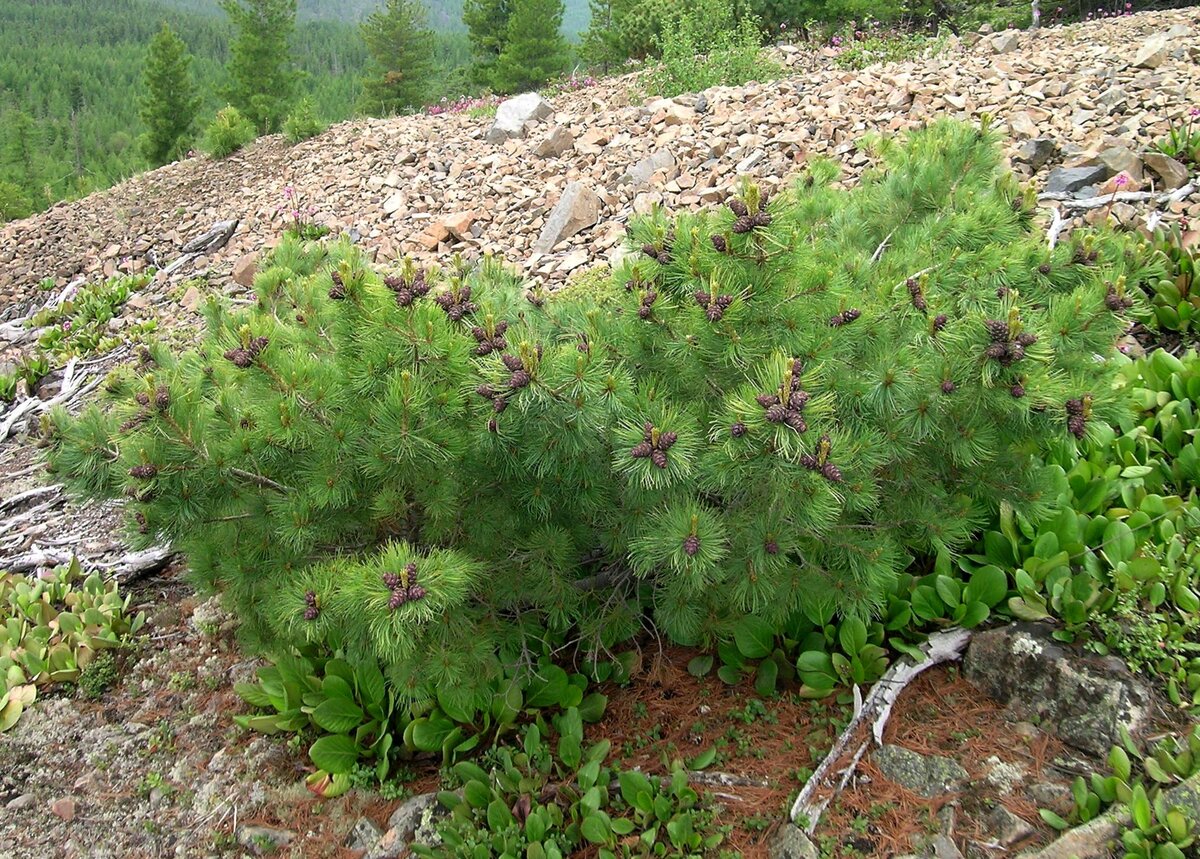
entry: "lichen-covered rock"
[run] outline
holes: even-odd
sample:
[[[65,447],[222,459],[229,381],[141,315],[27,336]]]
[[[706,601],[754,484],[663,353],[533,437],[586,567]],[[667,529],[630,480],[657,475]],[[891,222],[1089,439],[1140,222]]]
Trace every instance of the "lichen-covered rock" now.
[[[1144,725],[1151,700],[1150,693],[1117,658],[1088,656],[1067,648],[1051,637],[1051,629],[1043,624],[1014,624],[975,635],[964,659],[965,676],[1005,706],[1015,718],[1034,721],[1075,747],[1102,758],[1119,739],[1122,726],[1136,736]]]
[[[804,832],[798,827],[791,823],[786,823],[780,827],[772,838],[768,846],[768,856],[772,859],[820,859],[820,851]]]
[[[963,767],[951,758],[941,756],[923,755],[902,747],[888,744],[882,747],[873,754],[873,762],[889,780],[922,796],[933,797],[957,791],[969,780],[969,775]]]

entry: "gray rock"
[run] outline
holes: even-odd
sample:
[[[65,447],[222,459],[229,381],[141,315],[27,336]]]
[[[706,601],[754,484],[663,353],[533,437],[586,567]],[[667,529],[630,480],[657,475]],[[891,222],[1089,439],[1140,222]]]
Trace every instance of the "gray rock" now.
[[[1022,141],[1017,148],[1015,160],[1029,164],[1035,171],[1039,169],[1058,154],[1058,146],[1052,139],[1045,137],[1039,137]]]
[[[1108,168],[1101,165],[1070,168],[1058,168],[1049,173],[1045,188],[1046,193],[1071,193],[1087,186],[1101,182],[1109,176]]]
[[[1051,629],[1045,624],[1020,623],[976,634],[964,659],[964,675],[1005,706],[1016,719],[1034,720],[1069,744],[1102,758],[1119,739],[1121,727],[1137,736],[1145,723],[1151,703],[1150,691],[1134,677],[1119,659],[1088,656],[1065,648],[1051,637]]]
[[[675,164],[675,158],[668,150],[660,149],[640,160],[618,179],[618,184],[630,183],[637,186],[646,184],[657,170],[669,168]]]
[[[701,94],[698,95],[694,104],[694,109],[697,114],[702,114],[706,112],[708,108],[708,101],[705,95]]]
[[[1027,838],[1035,833],[1034,827],[1020,817],[1014,814],[1002,805],[998,805],[988,815],[986,819],[987,828],[995,842],[1006,848]]]
[[[553,107],[536,92],[530,92],[505,100],[498,106],[494,122],[486,137],[487,142],[498,143],[510,138],[523,137],[525,133],[525,123],[545,119],[553,114]]]
[[[389,819],[389,828],[368,852],[363,859],[396,859],[407,854],[409,845],[415,841],[431,846],[438,846],[441,840],[436,831],[436,824],[446,810],[438,803],[436,793],[428,793],[411,798],[397,807]]]
[[[547,136],[535,149],[535,154],[542,158],[553,157],[559,157],[573,149],[575,140],[574,135],[565,126],[555,126]]]
[[[296,835],[294,831],[259,825],[242,825],[237,828],[235,835],[238,843],[256,855],[265,855],[289,844],[295,839]]]
[[[1140,48],[1135,56],[1133,63],[1134,67],[1154,69],[1159,67],[1167,59],[1167,50],[1166,37],[1162,34],[1157,34],[1147,39]]]
[[[963,859],[963,855],[958,849],[953,840],[944,834],[937,834],[930,840],[930,856],[934,859]]]
[[[873,761],[889,780],[924,797],[933,797],[956,791],[968,781],[970,775],[953,759],[941,756],[926,756],[895,745],[887,744],[874,753]]]
[[[33,807],[36,803],[36,797],[31,793],[24,793],[8,801],[5,806],[6,810],[18,811]]]
[[[600,199],[591,189],[579,182],[572,182],[567,186],[558,202],[549,215],[540,235],[532,247],[535,253],[549,253],[559,242],[576,234],[582,230],[595,225],[599,221]]]
[[[375,824],[365,817],[360,817],[356,822],[354,827],[348,836],[345,843],[349,849],[359,851],[370,851],[382,838],[383,833]]]
[[[1182,163],[1159,152],[1147,152],[1143,157],[1144,164],[1162,179],[1163,185],[1170,191],[1181,187],[1188,182],[1189,174],[1188,170]]]
[[[388,824],[390,830],[397,830],[406,838],[410,838],[419,827],[427,812],[437,804],[437,793],[428,793],[413,797],[401,804],[392,814],[389,819]]]
[[[1132,178],[1138,180],[1142,179],[1142,159],[1125,147],[1116,146],[1101,151],[1098,157],[1100,161],[1114,174],[1123,172]]]
[[[990,44],[994,54],[1004,54],[1009,53],[1017,49],[1020,44],[1020,36],[1018,32],[1014,30],[1006,30],[990,38]]]
[[[768,845],[768,856],[772,859],[820,859],[820,851],[800,828],[789,822],[780,827],[773,837]]]

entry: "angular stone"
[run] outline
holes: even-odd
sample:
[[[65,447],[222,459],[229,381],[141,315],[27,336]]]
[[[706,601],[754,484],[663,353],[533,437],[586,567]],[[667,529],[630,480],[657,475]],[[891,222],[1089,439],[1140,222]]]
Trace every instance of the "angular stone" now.
[[[249,288],[253,286],[254,280],[257,270],[257,255],[253,253],[248,253],[238,258],[233,267],[232,276],[233,281],[241,286]]]
[[[551,131],[538,145],[535,150],[535,154],[540,158],[559,157],[574,148],[575,139],[569,129],[563,126],[555,126]]]
[[[1023,111],[1017,111],[1009,115],[1008,120],[1009,127],[1018,138],[1032,138],[1037,136],[1038,132],[1037,126],[1027,112]]]
[[[885,777],[897,784],[925,797],[934,797],[957,791],[969,780],[969,774],[953,759],[941,756],[927,756],[896,745],[886,744],[874,753],[873,760]]]
[[[347,838],[345,844],[349,849],[357,851],[367,851],[373,848],[382,838],[383,833],[375,824],[365,817],[360,817],[356,822],[354,827]]]
[[[180,302],[183,307],[190,312],[196,313],[202,301],[202,296],[198,289],[194,285],[188,287]]]
[[[963,856],[952,839],[945,834],[939,833],[930,840],[929,846],[933,859],[963,859]]]
[[[413,797],[405,801],[392,812],[388,822],[389,830],[396,830],[405,838],[411,838],[421,824],[427,812],[434,808],[437,803],[437,793],[428,793]]]
[[[54,801],[51,805],[51,810],[54,815],[67,822],[71,822],[74,818],[76,813],[76,804],[74,800],[70,798],[61,798]]]
[[[989,43],[994,54],[1004,54],[1009,53],[1017,49],[1020,44],[1020,34],[1014,30],[1006,30],[995,35],[990,39]]]
[[[1044,190],[1048,193],[1072,193],[1087,186],[1103,181],[1108,175],[1108,169],[1102,165],[1068,168],[1057,168],[1050,173]]]
[[[404,193],[399,191],[390,195],[383,203],[383,210],[386,215],[391,216],[405,207],[406,203],[406,197]]]
[[[24,793],[8,801],[5,806],[6,810],[17,811],[29,808],[36,804],[36,797],[31,793]]]
[[[1002,805],[997,805],[988,815],[986,819],[987,828],[993,839],[1002,847],[1006,848],[1027,838],[1035,833],[1034,827],[1022,818],[1014,814]]]
[[[1142,159],[1125,147],[1112,147],[1102,151],[1099,155],[1099,160],[1113,173],[1125,173],[1133,179],[1140,180],[1142,176]]]
[[[1167,57],[1167,48],[1166,37],[1162,34],[1157,34],[1147,39],[1142,45],[1135,56],[1133,63],[1134,67],[1154,69],[1160,67]]]
[[[235,835],[237,842],[242,846],[258,856],[268,855],[292,842],[296,836],[295,831],[260,825],[242,825],[237,828]]]
[[[1186,167],[1176,160],[1160,152],[1148,152],[1143,155],[1144,165],[1160,177],[1166,189],[1173,190],[1181,187],[1188,182],[1189,173]]]
[[[1018,145],[1014,160],[1028,164],[1036,171],[1057,155],[1058,151],[1057,144],[1051,139],[1044,136],[1023,141]]]
[[[465,211],[444,216],[440,221],[450,235],[459,240],[463,241],[473,238],[470,230],[476,219],[476,213],[472,211]]]
[[[498,106],[494,122],[486,137],[487,142],[498,143],[510,138],[525,136],[525,123],[541,120],[553,115],[553,107],[536,92],[530,92],[505,100]]]
[[[549,215],[539,237],[534,243],[532,249],[536,253],[547,253],[561,241],[574,235],[598,222],[601,201],[595,193],[581,182],[572,182],[567,186],[558,202]]]
[[[667,150],[661,149],[640,160],[618,179],[618,184],[630,183],[636,186],[646,184],[657,170],[669,168],[675,164],[675,157]]]
[[[820,859],[821,854],[817,847],[802,830],[791,822],[781,825],[767,845],[767,852],[769,859]]]
[[[1044,624],[1020,623],[975,634],[964,659],[964,675],[1007,708],[1016,719],[1034,721],[1069,744],[1102,758],[1120,740],[1122,727],[1137,737],[1145,727],[1151,709],[1151,695],[1142,682],[1133,676],[1119,659],[1096,657],[1069,650],[1051,638],[1051,629]]]

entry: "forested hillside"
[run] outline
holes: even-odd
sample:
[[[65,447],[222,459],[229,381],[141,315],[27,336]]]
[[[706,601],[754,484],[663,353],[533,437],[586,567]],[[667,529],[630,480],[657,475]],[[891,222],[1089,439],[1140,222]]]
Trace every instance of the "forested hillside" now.
[[[382,4],[382,0],[298,0],[298,16],[301,21],[325,20],[338,21],[359,21]],[[430,26],[436,30],[462,31],[464,27],[462,20],[463,0],[427,0]],[[589,18],[589,6],[587,0],[566,0],[563,28],[566,33],[573,35],[583,31],[587,26]],[[182,9],[210,14],[220,14],[218,0],[162,0],[165,4]]]

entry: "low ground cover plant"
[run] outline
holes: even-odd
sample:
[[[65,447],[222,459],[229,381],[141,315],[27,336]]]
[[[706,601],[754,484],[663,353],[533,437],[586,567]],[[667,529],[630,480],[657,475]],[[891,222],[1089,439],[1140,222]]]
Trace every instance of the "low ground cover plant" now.
[[[749,184],[720,211],[642,218],[630,227],[637,255],[615,272],[610,303],[532,293],[498,264],[375,272],[352,245],[284,241],[256,279],[257,306],[234,312],[212,303],[202,345],[183,356],[153,349],[150,366],[111,380],[109,403],[74,418],[58,413],[53,469],[87,495],[127,497],[135,543],[169,541],[188,555],[195,583],[225,592],[251,637],[278,653],[300,646],[377,664],[390,685],[415,701],[448,694],[464,713],[485,709],[495,680],[524,665],[553,636],[605,653],[650,624],[677,643],[742,645],[753,660],[770,656],[777,634],[852,616],[866,629],[915,557],[946,557],[969,546],[978,528],[1009,508],[1037,522],[1050,512],[1059,478],[1036,465],[1039,450],[1100,441],[1123,412],[1112,345],[1154,264],[1104,231],[1048,251],[1032,223],[1032,201],[998,169],[995,141],[977,128],[940,124],[878,149],[882,167],[853,192],[834,189],[835,167],[817,162],[794,188],[773,198]],[[940,590],[950,618],[979,620],[997,591],[990,572],[974,587]],[[850,679],[879,663],[872,632],[846,634]]]

